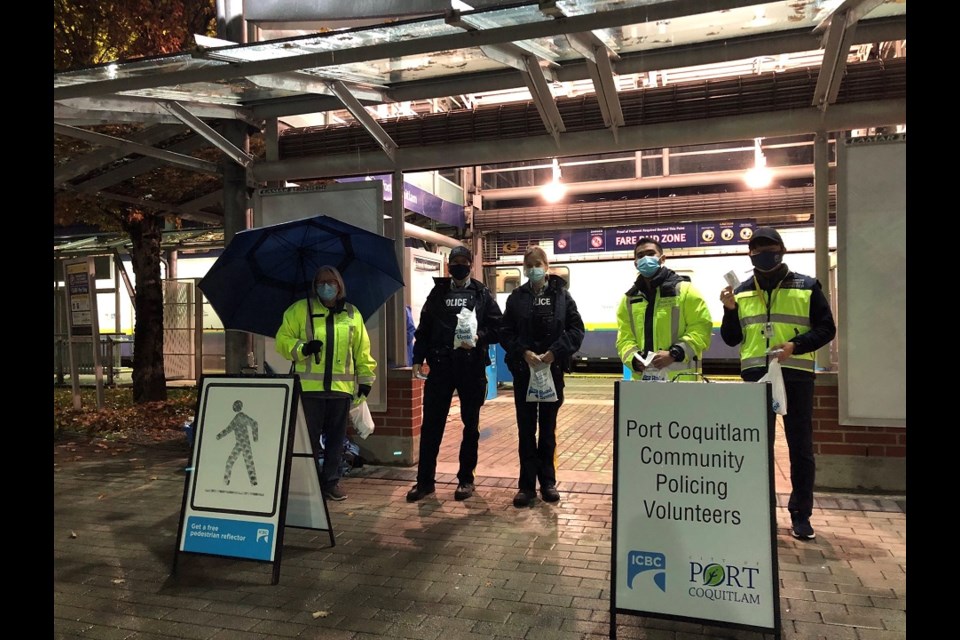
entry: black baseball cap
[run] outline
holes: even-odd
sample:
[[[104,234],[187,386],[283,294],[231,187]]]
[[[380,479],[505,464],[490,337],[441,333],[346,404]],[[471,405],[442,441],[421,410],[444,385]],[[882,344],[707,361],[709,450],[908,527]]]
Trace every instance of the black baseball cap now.
[[[466,246],[459,245],[452,249],[449,255],[449,261],[452,262],[454,258],[462,256],[467,258],[472,265],[473,257],[471,252]]]
[[[748,247],[752,249],[757,245],[759,239],[765,239],[777,243],[785,250],[785,246],[778,231],[770,227],[761,227],[755,230],[748,243]],[[761,244],[770,244],[768,243],[758,243]]]

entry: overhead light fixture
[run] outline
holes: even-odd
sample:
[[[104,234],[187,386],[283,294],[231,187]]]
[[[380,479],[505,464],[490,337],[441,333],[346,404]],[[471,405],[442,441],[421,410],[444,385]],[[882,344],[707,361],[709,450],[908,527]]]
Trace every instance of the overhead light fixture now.
[[[558,161],[555,157],[552,162],[552,179],[542,187],[542,193],[544,200],[550,203],[555,203],[561,200],[566,194],[567,188],[561,181],[561,173]]]
[[[766,165],[766,160],[761,148],[761,138],[755,138],[755,160],[754,167],[748,170],[744,177],[746,184],[752,189],[757,189],[766,187],[770,185],[773,177],[771,171]]]

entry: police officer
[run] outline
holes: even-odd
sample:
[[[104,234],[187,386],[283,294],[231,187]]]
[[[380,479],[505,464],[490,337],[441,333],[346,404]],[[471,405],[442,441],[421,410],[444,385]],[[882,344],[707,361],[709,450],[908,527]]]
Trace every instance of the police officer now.
[[[572,355],[580,348],[585,332],[584,324],[563,277],[548,273],[549,265],[548,257],[540,246],[531,246],[525,252],[523,266],[528,281],[512,291],[506,302],[500,335],[505,354],[505,362],[514,377],[514,397],[518,431],[518,453],[519,457],[518,492],[513,500],[514,507],[521,508],[530,505],[535,496],[536,484],[540,484],[542,498],[547,502],[557,502],[561,498],[557,489],[556,458],[556,432],[558,412],[563,403],[564,372],[570,372]],[[554,402],[528,402],[526,397],[531,380],[531,370],[547,364],[557,392]]]
[[[724,306],[720,335],[728,346],[740,345],[741,376],[744,381],[756,381],[766,373],[770,358],[775,357],[780,361],[787,399],[787,412],[783,419],[789,453],[792,490],[788,504],[791,520],[791,535],[802,540],[815,539],[815,533],[810,523],[812,513],[815,466],[812,432],[812,417],[815,377],[815,352],[833,339],[836,329],[829,303],[815,278],[790,271],[783,259],[786,250],[780,234],[773,228],[763,227],[757,229],[749,241],[749,255],[754,268],[754,277],[734,290],[728,286],[722,290],[720,298]]]
[[[681,276],[665,266],[662,247],[656,239],[647,237],[639,239],[634,248],[634,263],[639,275],[633,285],[622,297],[617,313],[618,332],[616,346],[622,362],[645,380],[675,380],[682,375],[696,372],[696,362],[710,345],[712,334],[712,320],[705,301],[686,276]],[[645,365],[640,359],[648,360],[652,352],[654,358]]]
[[[478,458],[479,416],[487,391],[486,367],[491,364],[487,345],[496,343],[502,313],[493,295],[483,283],[470,277],[473,256],[467,247],[457,246],[450,253],[448,269],[450,278],[435,278],[435,283],[422,308],[413,346],[413,370],[416,377],[426,372],[417,483],[406,495],[407,502],[415,502],[435,492],[436,463],[454,390],[458,393],[463,430],[459,457],[458,486],[454,494],[455,500],[465,500],[474,494],[475,470]],[[462,341],[454,347],[454,335],[461,309],[470,309],[476,312],[477,330],[473,341]]]
[[[340,501],[348,497],[339,485],[341,462],[349,412],[353,399],[362,400],[370,393],[375,379],[376,362],[371,355],[369,337],[360,312],[345,300],[345,286],[341,275],[335,267],[327,265],[319,268],[314,279],[314,294],[291,305],[285,312],[277,334],[275,348],[283,357],[293,362],[293,370],[299,375],[303,392],[302,403],[309,434],[317,459],[320,453],[320,435],[325,437],[324,457],[321,478],[321,491],[327,499]]]

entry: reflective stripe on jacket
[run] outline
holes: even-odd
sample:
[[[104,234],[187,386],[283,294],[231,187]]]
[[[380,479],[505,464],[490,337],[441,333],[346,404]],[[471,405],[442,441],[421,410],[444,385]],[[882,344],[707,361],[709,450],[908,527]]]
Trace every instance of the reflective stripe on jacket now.
[[[294,373],[299,374],[303,391],[336,391],[352,395],[356,394],[356,384],[372,385],[376,378],[375,373],[376,363],[370,352],[370,340],[361,315],[352,304],[341,302],[331,310],[315,298],[298,300],[285,311],[282,323],[276,337],[276,351],[294,363]],[[303,345],[315,339],[323,342],[318,365],[315,355],[303,356]],[[309,315],[312,311],[313,317],[311,323]]]
[[[622,362],[631,370],[634,354],[665,350],[676,344],[684,350],[685,357],[682,363],[672,365],[669,369],[671,381],[682,374],[687,374],[696,372],[694,357],[699,360],[710,344],[712,335],[712,321],[707,305],[700,294],[692,284],[664,266],[652,280],[655,290],[652,313],[648,313],[650,303],[637,283],[622,298],[617,311],[617,350]],[[648,315],[652,323],[652,331],[647,331]],[[647,344],[647,334],[652,335],[652,344]]]
[[[739,320],[743,337],[740,347],[741,371],[756,367],[767,368],[767,352],[773,346],[782,344],[811,330],[810,313],[811,296],[817,280],[797,274],[790,274],[770,293],[759,290],[753,279],[739,287],[735,293]],[[795,354],[780,363],[783,367],[813,372],[815,368],[815,350],[800,355]],[[769,325],[773,335],[764,335],[764,328]]]

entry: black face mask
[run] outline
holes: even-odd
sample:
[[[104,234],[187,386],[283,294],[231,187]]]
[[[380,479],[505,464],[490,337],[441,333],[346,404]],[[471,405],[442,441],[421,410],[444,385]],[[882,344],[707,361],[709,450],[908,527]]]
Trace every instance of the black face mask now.
[[[471,265],[454,264],[450,264],[448,268],[451,275],[455,280],[461,281],[465,279],[469,276],[471,269]]]
[[[763,252],[755,255],[751,255],[750,259],[755,269],[762,272],[769,272],[775,269],[782,263],[784,253],[779,252]]]

